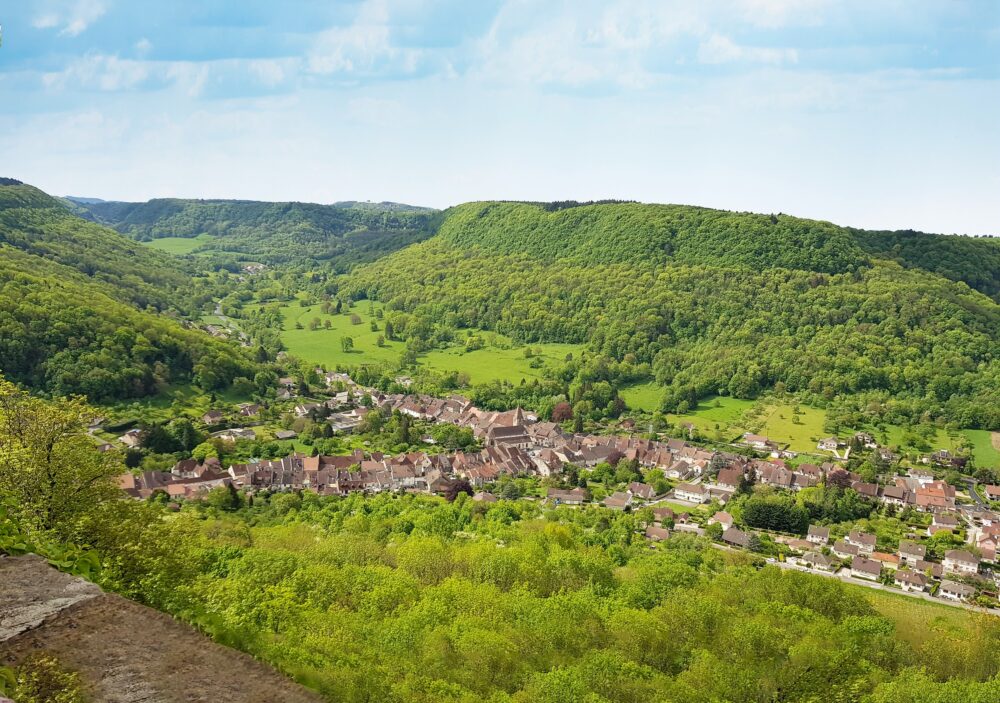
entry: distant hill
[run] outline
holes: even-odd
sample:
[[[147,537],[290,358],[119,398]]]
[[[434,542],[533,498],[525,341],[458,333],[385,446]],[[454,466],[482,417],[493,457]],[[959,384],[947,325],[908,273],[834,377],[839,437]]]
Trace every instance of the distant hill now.
[[[392,309],[413,313],[428,324],[409,324],[400,336],[417,335],[416,348],[465,328],[491,328],[524,343],[551,341],[586,343],[597,358],[584,366],[576,362],[565,372],[585,387],[604,380],[617,385],[641,378],[654,379],[664,387],[663,410],[675,411],[717,392],[750,399],[779,383],[822,404],[839,395],[870,394],[873,403],[893,402],[909,418],[928,412],[972,426],[1000,428],[996,388],[1000,387],[1000,243],[994,240],[905,232],[868,232],[790,216],[738,213],[684,206],[623,203],[573,205],[477,201],[443,211],[436,235],[360,269],[346,281],[344,290],[353,297],[382,299]]]
[[[241,259],[273,264],[300,261],[334,261],[343,269],[361,261],[368,261],[429,236],[436,214],[434,210],[393,203],[346,202],[329,205],[293,202],[268,202],[233,200],[190,200],[168,198],[139,203],[117,202],[76,202],[91,219],[140,241],[169,237],[189,238],[207,234],[213,237],[195,251],[231,255]]]
[[[206,388],[225,389],[235,376],[253,376],[254,366],[240,349],[184,325],[177,318],[180,314],[196,312],[211,295],[205,280],[173,257],[146,247],[105,227],[74,216],[62,202],[27,184],[0,185],[0,374],[45,393],[87,395],[92,401],[117,400],[155,393],[165,382],[194,380]]]
[[[76,196],[63,196],[68,200],[84,205],[94,205],[106,202],[105,200],[99,198],[95,198]]]

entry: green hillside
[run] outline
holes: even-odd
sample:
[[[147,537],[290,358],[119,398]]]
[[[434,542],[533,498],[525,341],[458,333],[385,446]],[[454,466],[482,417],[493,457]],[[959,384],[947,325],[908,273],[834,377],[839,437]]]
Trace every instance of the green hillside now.
[[[253,376],[254,366],[239,349],[183,325],[178,319],[158,312],[194,310],[199,306],[199,286],[174,257],[148,248],[106,228],[74,216],[59,202],[29,185],[0,185],[0,374],[42,392],[57,394],[83,393],[95,402],[150,395],[168,383],[194,381],[206,389],[224,388],[237,376]]]
[[[833,273],[853,270],[867,265],[867,256],[848,231],[828,223],[783,216],[737,213],[686,206],[625,203],[575,204],[534,204],[510,202],[467,203],[448,210],[439,231],[439,238],[461,247],[473,247],[499,254],[525,254],[544,260],[568,259],[589,264],[611,264],[618,263],[659,264],[673,262],[776,267]]]
[[[694,406],[699,398],[718,393],[751,399],[778,382],[821,403],[843,394],[871,394],[872,402],[892,404],[895,412],[913,419],[926,412],[971,427],[1000,427],[996,388],[1000,385],[1000,305],[959,281],[961,270],[948,277],[916,266],[917,256],[903,264],[865,252],[879,250],[884,239],[828,224],[789,217],[726,213],[695,208],[617,203],[561,208],[515,203],[473,203],[448,210],[437,235],[362,269],[345,282],[345,293],[357,298],[370,297],[428,320],[430,325],[414,324],[404,335],[446,325],[497,330],[519,342],[585,342],[597,356],[568,370],[581,383],[653,380],[664,389],[662,409],[672,411]],[[993,245],[957,238],[954,250]],[[952,238],[913,234],[930,238],[947,251]]]
[[[66,266],[86,277],[89,281],[100,284],[107,294],[140,307],[150,306],[159,310],[188,307],[191,301],[191,272],[175,259],[130,240],[107,228],[85,220],[73,214],[63,203],[28,184],[0,185],[0,245],[17,249],[30,255]]]
[[[210,234],[211,240],[198,244],[197,251],[219,253],[271,264],[319,260],[334,260],[343,268],[361,261],[369,261],[430,235],[427,227],[436,214],[432,210],[393,203],[364,203],[348,202],[331,205],[291,202],[269,202],[226,200],[191,200],[170,198],[152,200],[142,203],[115,202],[77,203],[91,218],[139,241],[148,241],[164,238],[193,238]]]

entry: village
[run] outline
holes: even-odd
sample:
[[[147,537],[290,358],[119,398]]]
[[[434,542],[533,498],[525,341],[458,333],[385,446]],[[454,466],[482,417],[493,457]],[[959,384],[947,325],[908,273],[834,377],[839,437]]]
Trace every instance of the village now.
[[[1000,513],[990,503],[1000,499],[1000,486],[983,486],[986,500],[971,486],[967,497],[936,477],[932,468],[908,467],[873,483],[842,467],[850,450],[837,454],[845,446],[861,447],[887,460],[893,457],[862,432],[847,443],[831,437],[819,446],[834,453],[830,461],[796,463],[768,438],[748,433],[727,449],[708,449],[681,439],[651,439],[638,435],[575,434],[520,408],[501,412],[482,410],[460,395],[442,398],[406,393],[385,393],[358,385],[345,373],[323,372],[331,396],[322,402],[297,402],[292,409],[296,417],[327,422],[334,434],[347,434],[359,427],[368,412],[396,413],[416,422],[451,425],[470,430],[480,449],[445,452],[415,451],[393,454],[357,449],[341,456],[292,452],[280,458],[231,463],[213,457],[179,460],[170,471],[145,471],[122,474],[119,486],[137,500],[161,494],[173,504],[200,498],[219,485],[243,492],[310,491],[323,496],[344,496],[351,493],[410,492],[445,494],[458,486],[473,494],[472,500],[491,503],[504,498],[494,489],[503,479],[537,479],[538,494],[522,496],[552,506],[583,507],[632,512],[641,518],[641,534],[653,545],[679,533],[709,537],[717,548],[758,553],[772,563],[909,595],[996,608],[1000,571],[994,564],[1000,536]],[[741,525],[724,507],[737,496],[758,487],[782,495],[826,485],[848,489],[886,513],[910,515],[906,535],[894,541],[860,529],[812,524],[801,534]],[[632,479],[601,490],[586,481],[585,472],[606,474],[623,465],[632,468]],[[232,442],[255,437],[252,428],[228,428],[213,435]],[[292,379],[280,379],[279,399],[294,402]],[[236,409],[240,417],[251,418],[261,411],[258,405],[243,404]],[[126,446],[140,440],[138,429],[118,438]],[[201,419],[209,426],[219,423],[222,415],[214,410]],[[278,439],[290,439],[295,431],[278,430]],[[952,459],[939,453],[931,466]]]

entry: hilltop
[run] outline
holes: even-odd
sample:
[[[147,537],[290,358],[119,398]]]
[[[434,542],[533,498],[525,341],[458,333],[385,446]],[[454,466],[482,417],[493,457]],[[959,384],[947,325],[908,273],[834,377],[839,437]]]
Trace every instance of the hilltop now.
[[[684,206],[614,203],[559,207],[528,203],[469,203],[443,212],[436,235],[365,267],[344,282],[344,291],[353,298],[374,298],[427,323],[393,322],[394,330],[424,346],[461,329],[493,329],[521,343],[552,342],[586,343],[596,358],[567,367],[564,377],[585,386],[604,380],[615,385],[651,378],[664,387],[663,411],[693,407],[699,398],[718,393],[749,399],[778,384],[822,404],[839,395],[857,395],[913,419],[926,412],[970,426],[1000,427],[994,392],[1000,380],[1000,309],[995,298],[1000,280],[1000,244],[993,240],[914,233],[868,232],[790,216],[735,213]]]
[[[428,227],[436,212],[430,209],[389,202],[369,203],[349,201],[326,205],[296,202],[269,202],[238,200],[204,200],[166,198],[140,202],[91,202],[75,200],[86,216],[138,241],[149,241],[162,238],[202,238],[197,251],[235,255],[240,258],[271,263],[334,261],[346,267],[359,261],[369,261],[430,235]]]

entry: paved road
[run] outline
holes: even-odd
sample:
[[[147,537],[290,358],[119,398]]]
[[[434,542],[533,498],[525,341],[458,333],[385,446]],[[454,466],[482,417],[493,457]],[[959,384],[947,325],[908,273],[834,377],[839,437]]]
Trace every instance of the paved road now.
[[[977,488],[977,481],[973,478],[963,478],[963,480],[967,485],[969,494],[976,502],[981,507],[989,508],[989,505],[982,497]]]

